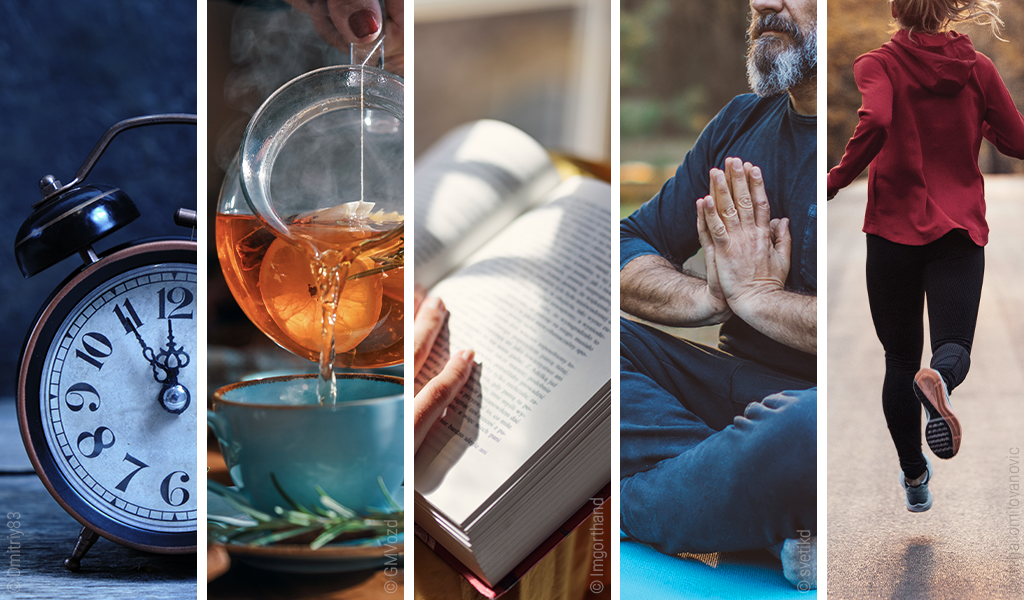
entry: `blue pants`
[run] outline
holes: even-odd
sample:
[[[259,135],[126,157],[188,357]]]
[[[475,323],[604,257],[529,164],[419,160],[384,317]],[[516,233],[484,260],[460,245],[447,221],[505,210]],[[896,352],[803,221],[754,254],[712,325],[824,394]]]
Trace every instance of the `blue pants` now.
[[[623,318],[621,322],[621,408],[620,433],[622,530],[628,535],[665,553],[730,551],[768,547],[787,538],[799,538],[801,529],[816,533],[816,387],[807,382],[714,349],[680,339]]]

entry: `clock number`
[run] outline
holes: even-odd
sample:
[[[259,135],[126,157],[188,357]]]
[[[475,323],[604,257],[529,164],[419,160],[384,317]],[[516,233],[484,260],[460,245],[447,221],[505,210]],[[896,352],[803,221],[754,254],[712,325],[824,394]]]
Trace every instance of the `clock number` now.
[[[185,483],[189,481],[189,476],[183,471],[174,471],[164,478],[161,484],[161,496],[166,503],[171,506],[180,506],[186,503],[190,497],[188,491],[182,487],[170,489],[171,480],[176,474],[181,473],[180,482]],[[173,502],[171,497],[173,493],[181,491],[181,498],[179,502]]]
[[[96,429],[94,433],[84,432],[79,436],[77,442],[79,451],[83,454],[85,458],[94,458],[100,455],[103,449],[112,447],[115,443],[115,438],[114,433],[108,428],[102,426]],[[85,440],[92,438],[92,450],[87,454],[82,448],[82,444]],[[103,443],[103,437],[105,433],[110,433],[110,443]]]
[[[108,339],[100,333],[95,332],[91,332],[83,335],[82,344],[85,351],[80,350],[76,350],[76,356],[84,360],[98,369],[102,369],[103,363],[96,359],[109,357],[112,352],[112,346]]]
[[[127,453],[126,454],[122,462],[127,461],[137,466],[137,468],[131,472],[119,483],[114,487],[123,492],[127,492],[127,487],[132,478],[141,470],[150,466],[139,460]]]
[[[121,306],[115,305],[113,311],[116,315],[126,330],[126,334],[133,333],[137,327],[141,327],[143,324],[133,307],[129,299],[125,299],[124,306],[128,316],[121,310]]]
[[[98,392],[92,385],[83,382],[77,383],[69,387],[65,394],[65,402],[69,409],[74,412],[78,412],[84,407],[86,399],[85,393],[91,394],[95,398],[95,402],[90,402],[89,406],[89,410],[94,412],[98,410],[101,402],[100,396]],[[73,398],[77,403],[72,402]]]
[[[183,287],[176,287],[168,290],[165,287],[158,291],[159,303],[159,319],[193,319],[193,314],[192,310],[186,313],[179,312],[192,304],[194,299],[192,292]],[[168,316],[166,312],[166,303],[177,304]]]

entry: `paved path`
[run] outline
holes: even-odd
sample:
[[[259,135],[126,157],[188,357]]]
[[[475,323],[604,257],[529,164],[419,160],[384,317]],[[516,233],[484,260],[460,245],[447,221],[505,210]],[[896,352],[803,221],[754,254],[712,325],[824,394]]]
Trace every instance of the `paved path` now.
[[[1024,178],[994,177],[987,179],[988,213],[992,239],[986,250],[987,265],[970,375],[951,397],[965,432],[960,454],[950,462],[934,458],[933,509],[916,515],[905,510],[896,454],[884,422],[880,398],[883,373],[883,353],[870,320],[865,287],[865,241],[861,231],[867,184],[859,181],[828,203],[828,378],[827,382],[828,498],[828,593],[833,599],[903,598],[1024,598],[1024,509],[1020,494],[1019,466],[1024,465]],[[1018,468],[1008,459],[1011,449],[1017,449]],[[922,364],[927,364],[928,342]]]

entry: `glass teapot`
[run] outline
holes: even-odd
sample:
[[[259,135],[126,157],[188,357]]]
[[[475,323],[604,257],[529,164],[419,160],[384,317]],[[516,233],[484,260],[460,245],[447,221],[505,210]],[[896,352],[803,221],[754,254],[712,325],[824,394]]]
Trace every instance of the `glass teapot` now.
[[[260,330],[288,351],[318,361],[328,330],[334,337],[335,366],[375,368],[403,362],[404,271],[404,84],[400,77],[372,66],[346,65],[318,69],[295,78],[273,93],[254,114],[246,130],[238,153],[229,168],[221,190],[215,223],[218,254],[228,287],[246,314]],[[322,308],[325,301],[338,308],[330,315]]]

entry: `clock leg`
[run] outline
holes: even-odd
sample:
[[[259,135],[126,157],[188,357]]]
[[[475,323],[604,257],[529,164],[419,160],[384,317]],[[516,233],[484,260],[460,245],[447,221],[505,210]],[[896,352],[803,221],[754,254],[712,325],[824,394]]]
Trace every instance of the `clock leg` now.
[[[71,556],[64,561],[64,566],[70,571],[75,572],[79,571],[81,560],[99,537],[98,534],[87,527],[83,527]]]

